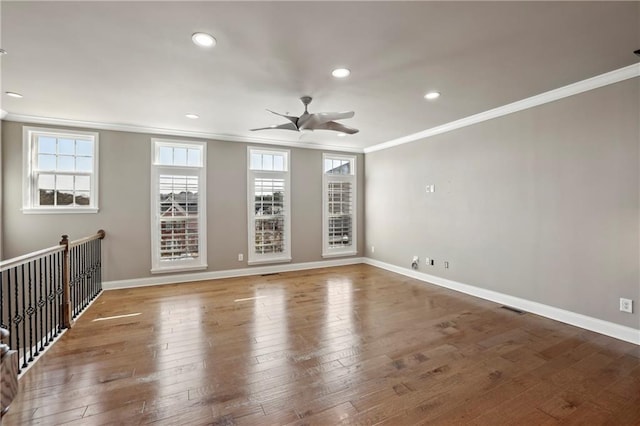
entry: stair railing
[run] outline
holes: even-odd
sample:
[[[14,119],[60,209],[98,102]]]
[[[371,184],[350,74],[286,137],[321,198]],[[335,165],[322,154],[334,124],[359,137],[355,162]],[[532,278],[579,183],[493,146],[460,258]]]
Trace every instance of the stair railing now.
[[[19,366],[21,370],[25,368],[60,335],[63,330],[72,327],[76,318],[102,291],[101,251],[101,242],[106,233],[101,230],[92,236],[69,242],[68,236],[64,235],[59,245],[0,262],[0,327],[9,330],[8,346],[20,354]]]

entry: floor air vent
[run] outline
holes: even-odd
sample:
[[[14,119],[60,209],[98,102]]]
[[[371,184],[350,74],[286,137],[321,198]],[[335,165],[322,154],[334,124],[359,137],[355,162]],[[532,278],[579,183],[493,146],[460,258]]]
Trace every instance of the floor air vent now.
[[[523,311],[513,307],[503,305],[502,307],[501,305],[501,309],[504,309],[515,313],[519,315],[524,315],[526,312]]]

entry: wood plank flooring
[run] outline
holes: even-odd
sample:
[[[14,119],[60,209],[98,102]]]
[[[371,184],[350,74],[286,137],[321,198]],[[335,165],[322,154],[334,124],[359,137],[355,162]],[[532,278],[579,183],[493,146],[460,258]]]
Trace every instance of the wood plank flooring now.
[[[519,315],[488,302],[365,265],[356,265],[326,269],[104,292],[79,320],[20,380],[20,393],[3,419],[5,425],[99,425],[106,424],[227,425],[396,425],[433,424],[516,425],[581,424],[640,425],[640,347],[530,314]]]

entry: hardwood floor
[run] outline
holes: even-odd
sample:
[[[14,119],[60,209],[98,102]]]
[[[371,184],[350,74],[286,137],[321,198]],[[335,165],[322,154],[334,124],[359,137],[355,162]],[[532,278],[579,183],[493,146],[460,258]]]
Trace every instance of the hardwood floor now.
[[[64,336],[20,379],[20,393],[3,419],[5,426],[23,424],[114,424],[227,425],[442,424],[585,424],[640,425],[640,347],[530,314],[520,315],[488,302],[365,265],[355,266],[105,292]]]

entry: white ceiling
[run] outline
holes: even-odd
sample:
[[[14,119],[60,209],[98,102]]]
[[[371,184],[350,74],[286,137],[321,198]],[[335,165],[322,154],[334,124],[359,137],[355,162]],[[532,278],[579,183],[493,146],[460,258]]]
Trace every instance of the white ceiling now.
[[[361,149],[421,131],[635,63],[639,58],[632,53],[640,47],[640,2],[211,2],[51,2],[1,1],[0,6],[1,31],[0,46],[9,53],[1,58],[2,109],[15,119],[25,116],[160,129],[170,132],[193,132],[223,139],[255,141],[259,138],[288,142]],[[302,134],[284,130],[251,132],[247,129],[283,123],[283,119],[266,112],[265,108],[298,116],[304,109],[298,98],[303,95],[314,96],[310,112],[355,110],[355,117],[342,123],[361,129],[359,134],[338,138],[335,132],[323,131]],[[214,49],[205,50],[191,43],[191,34],[202,30],[215,36],[218,43]],[[331,77],[331,70],[339,66],[350,68],[353,74],[343,81]],[[422,97],[429,89],[443,92],[440,100],[428,102]],[[23,99],[7,98],[5,91],[21,92]],[[198,121],[185,118],[185,113],[199,113]]]

